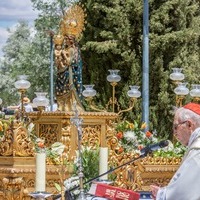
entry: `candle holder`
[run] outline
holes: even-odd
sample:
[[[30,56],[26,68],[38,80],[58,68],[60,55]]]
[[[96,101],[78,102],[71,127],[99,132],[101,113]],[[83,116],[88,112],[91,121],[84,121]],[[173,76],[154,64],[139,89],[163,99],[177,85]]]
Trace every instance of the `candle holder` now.
[[[83,93],[83,95],[86,99],[87,103],[88,101],[89,106],[92,110],[102,112],[106,112],[106,110],[103,110],[98,108],[94,105],[93,98],[96,94],[96,90],[92,87],[94,87],[94,85],[83,85],[85,89],[84,88],[82,95]]]
[[[200,103],[200,85],[198,84],[193,84],[191,85],[192,89],[190,90],[186,87],[187,83],[185,82],[180,82],[183,81],[185,77],[183,73],[182,72],[182,68],[172,68],[173,72],[173,73],[170,74],[170,78],[177,87],[174,90],[175,95],[176,93],[176,107],[182,107],[183,105],[183,100],[185,100],[187,95],[190,94],[190,97],[192,101],[196,103]]]
[[[111,83],[110,84],[112,87],[112,96],[109,101],[107,105],[106,104],[107,111],[110,104],[111,106],[112,104],[112,112],[115,112],[115,105],[117,105],[119,109],[119,105],[117,100],[115,96],[115,88],[118,83],[121,79],[120,75],[118,75],[118,72],[121,70],[107,70],[111,73],[107,76],[107,81]]]
[[[36,96],[33,100],[33,105],[37,107],[38,111],[38,116],[37,118],[39,119],[44,111],[45,111],[46,107],[49,105],[49,101],[46,97],[47,93],[45,92],[35,92]]]
[[[182,107],[183,103],[183,101],[189,93],[189,89],[186,87],[187,83],[180,83],[179,82],[178,87],[175,88],[174,91],[176,95],[176,107]]]
[[[27,90],[31,85],[29,81],[27,79],[28,76],[26,75],[20,75],[19,74],[18,79],[14,84],[16,89],[17,88],[20,94],[21,98],[21,103],[20,114],[20,118],[22,122],[24,120],[25,112],[24,105],[23,101],[25,96],[25,93]]]
[[[115,89],[118,83],[121,79],[121,76],[117,73],[119,73],[119,70],[115,70],[107,70],[111,73],[107,76],[107,81],[111,83],[110,84],[112,87],[112,97],[110,97],[110,98],[104,109],[98,109],[97,106],[94,105],[93,99],[96,95],[97,93],[95,89],[93,88],[94,86],[94,84],[90,85],[84,85],[85,88],[82,93],[89,105],[90,109],[94,110],[95,111],[106,112],[110,111],[110,107],[112,107],[111,111],[118,114],[118,115],[125,112],[131,111],[134,107],[135,103],[140,96],[141,96],[141,92],[137,89],[139,89],[139,86],[133,85],[129,86],[130,88],[130,89],[127,93],[127,94],[130,98],[129,107],[123,110],[122,111],[121,106],[120,104],[115,96]]]
[[[30,196],[38,200],[44,200],[52,195],[51,193],[45,192],[33,192],[28,194],[30,195]]]

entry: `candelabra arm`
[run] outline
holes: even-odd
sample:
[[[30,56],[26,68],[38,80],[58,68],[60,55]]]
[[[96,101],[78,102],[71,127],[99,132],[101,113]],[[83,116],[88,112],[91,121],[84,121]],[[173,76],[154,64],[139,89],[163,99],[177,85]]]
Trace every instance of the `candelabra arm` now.
[[[22,89],[19,89],[19,91],[21,95],[21,106],[20,110],[21,108],[20,117],[21,121],[23,121],[25,112],[24,105],[24,98],[26,90]]]
[[[129,108],[122,110],[118,112],[118,115],[124,112],[126,112],[131,111],[134,107],[135,103],[137,99],[132,97],[130,99],[130,104]]]
[[[193,102],[198,103],[200,102],[200,97],[193,97],[193,100],[192,98]]]
[[[93,98],[91,97],[87,97],[86,100],[87,101],[90,108],[91,109],[95,111],[102,112],[106,112],[106,110],[104,109],[99,109],[94,105]]]
[[[43,106],[38,106],[37,109],[38,109],[37,116],[37,120],[40,119],[40,118],[44,112],[45,111],[45,107]]]
[[[172,81],[172,83],[176,86],[177,86],[181,83],[183,82],[179,81],[175,80],[177,81]]]
[[[115,88],[117,84],[117,82],[111,82],[112,90],[112,109],[113,113],[115,110]]]
[[[45,110],[45,107],[41,106],[38,106],[37,109],[38,109],[37,113],[36,118],[34,118],[30,121],[34,122],[39,120],[43,114]]]
[[[182,95],[176,95],[176,107],[182,107],[183,103],[183,99],[186,97]]]

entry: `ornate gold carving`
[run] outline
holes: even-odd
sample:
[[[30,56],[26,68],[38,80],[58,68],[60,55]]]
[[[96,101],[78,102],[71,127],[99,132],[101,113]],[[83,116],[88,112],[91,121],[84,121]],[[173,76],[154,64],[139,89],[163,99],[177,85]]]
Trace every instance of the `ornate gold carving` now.
[[[3,194],[4,194],[3,196],[4,200],[14,200],[12,199],[18,200],[22,200],[23,198],[24,188],[25,190],[24,185],[24,181],[22,177],[10,178],[12,177],[7,177],[3,178]]]
[[[170,180],[177,169],[182,159],[178,158],[168,158],[158,157],[156,158],[148,157],[136,161],[119,169],[115,172],[116,179],[115,180],[115,185],[121,187],[128,189],[136,190],[141,191],[148,191],[150,190],[149,186],[152,184],[157,183],[161,186],[167,185],[167,184]],[[119,166],[132,160],[133,161],[139,155],[133,155],[126,153],[116,154],[116,152],[115,151],[111,151],[110,164],[112,166]]]
[[[100,141],[101,129],[100,125],[90,125],[89,127],[89,125],[83,128],[82,144],[85,146],[90,146],[95,148],[96,147],[100,146]]]
[[[27,128],[24,128],[26,127],[20,125],[15,131],[14,129],[14,144],[13,155],[16,156],[24,156],[22,157],[29,156],[33,156],[34,152],[33,150],[34,145],[30,138],[28,134]]]
[[[40,132],[39,133],[38,137],[44,139],[45,139],[45,143],[48,147],[49,146],[56,142],[57,141],[58,141],[57,135],[59,130],[58,129],[58,124],[54,123],[43,123],[45,124],[40,124],[39,127]]]
[[[0,155],[4,156],[8,156],[12,155],[13,151],[12,143],[13,139],[13,131],[11,127],[11,123],[8,128],[4,131],[4,134],[2,138],[1,137],[0,148]]]
[[[175,165],[180,164],[180,163],[182,159],[177,157],[168,158],[166,157],[153,157],[147,156],[149,157],[146,157],[141,160],[141,164],[144,165],[173,165],[171,166]]]
[[[18,156],[32,156],[33,154],[33,144],[29,137],[28,133],[26,128],[21,124],[15,123],[17,124],[10,124],[6,130],[5,129],[4,135],[1,140],[0,145],[0,155],[3,156],[11,156],[9,155]]]
[[[62,133],[61,142],[66,145],[66,151],[68,151],[69,152],[71,148],[70,149],[71,139],[72,130],[70,129],[72,129],[71,125],[68,125],[62,128]]]

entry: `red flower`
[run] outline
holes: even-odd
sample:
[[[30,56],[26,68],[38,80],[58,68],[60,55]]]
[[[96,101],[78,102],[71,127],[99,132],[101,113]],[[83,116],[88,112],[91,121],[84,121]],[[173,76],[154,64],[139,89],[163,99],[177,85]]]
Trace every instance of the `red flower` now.
[[[122,148],[121,146],[118,150],[118,153],[122,153],[124,150],[123,146]]]
[[[38,142],[38,147],[40,148],[44,148],[44,143],[41,141]]]
[[[146,137],[150,138],[152,135],[153,134],[149,131],[146,132]]]
[[[122,139],[123,137],[123,132],[118,132],[116,136],[117,136],[118,139]]]

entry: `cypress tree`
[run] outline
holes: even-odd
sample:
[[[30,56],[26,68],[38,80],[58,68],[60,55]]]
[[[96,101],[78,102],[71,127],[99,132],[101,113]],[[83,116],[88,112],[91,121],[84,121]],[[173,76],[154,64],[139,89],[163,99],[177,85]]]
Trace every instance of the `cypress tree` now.
[[[128,106],[128,98],[126,94],[129,85],[142,85],[141,77],[142,69],[142,18],[143,8],[142,1],[132,0],[123,1],[117,0],[110,0],[106,1],[98,0],[82,0],[81,2],[85,5],[88,17],[87,18],[88,23],[84,35],[82,42],[83,46],[82,50],[84,59],[84,80],[90,80],[86,83],[95,83],[95,88],[99,93],[96,104],[100,103],[105,104],[111,94],[110,84],[106,82],[107,69],[120,69],[122,78],[116,89],[116,96],[122,105],[122,109]],[[150,44],[149,48],[150,56],[150,124],[151,130],[156,129],[160,136],[164,136],[168,137],[172,131],[173,107],[175,104],[175,95],[173,91],[175,87],[170,81],[169,77],[173,67],[182,67],[187,75],[187,81],[198,83],[198,73],[194,72],[198,70],[200,58],[199,40],[200,6],[200,1],[186,0],[171,0],[165,1],[149,0],[150,12]],[[141,119],[141,99],[133,111],[128,113],[124,117],[131,119]]]

